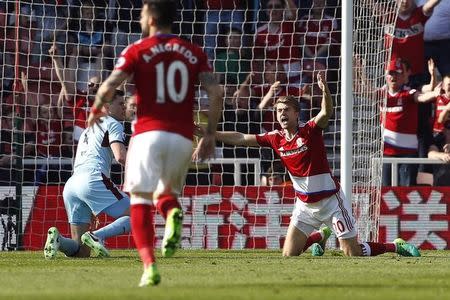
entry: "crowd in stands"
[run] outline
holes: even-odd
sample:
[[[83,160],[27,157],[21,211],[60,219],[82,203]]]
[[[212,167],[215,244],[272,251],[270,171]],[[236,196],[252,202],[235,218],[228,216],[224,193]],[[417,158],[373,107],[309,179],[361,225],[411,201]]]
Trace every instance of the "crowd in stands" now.
[[[0,184],[14,182],[12,153],[20,151],[22,157],[72,157],[79,137],[85,126],[86,117],[99,84],[112,69],[117,58],[126,46],[140,39],[139,15],[142,1],[106,0],[25,0],[20,2],[19,16],[16,11],[15,1],[1,1],[0,6],[0,19],[1,105]],[[220,123],[221,130],[234,130],[244,133],[258,133],[279,128],[272,107],[275,97],[289,94],[298,97],[302,109],[299,121],[308,121],[320,108],[321,93],[314,81],[318,71],[325,72],[333,95],[337,94],[340,57],[340,0],[275,0],[255,1],[233,0],[182,0],[180,4],[180,22],[176,24],[175,32],[201,45],[209,56],[225,95],[223,118]],[[399,13],[394,30],[386,30],[386,47],[392,47],[391,61],[386,61],[386,87],[376,90],[374,94],[384,93],[388,100],[385,128],[385,156],[402,157],[432,157],[450,163],[450,121],[446,120],[450,105],[450,1],[428,0],[399,0]],[[272,184],[280,184],[285,181],[284,168],[276,161],[272,164],[274,154],[271,150],[221,146],[221,155],[226,158],[261,157],[263,172]],[[188,184],[233,184],[232,170],[226,166],[197,165],[192,166]],[[417,166],[412,165],[400,166],[400,184],[405,185],[416,185]],[[199,89],[197,121],[203,121],[202,111],[208,108],[208,101]],[[35,184],[47,181],[33,169],[28,182]],[[133,108],[132,83],[124,87],[124,93]],[[390,185],[389,166],[385,165],[382,183]],[[252,175],[242,179],[243,184],[252,184]],[[441,166],[434,172],[450,172]],[[434,170],[421,167],[420,171],[430,173]],[[59,174],[55,180],[57,184],[63,180]],[[377,4],[376,9],[382,12],[383,6]],[[401,107],[402,113],[399,118],[398,111]],[[131,132],[129,122],[126,127]]]

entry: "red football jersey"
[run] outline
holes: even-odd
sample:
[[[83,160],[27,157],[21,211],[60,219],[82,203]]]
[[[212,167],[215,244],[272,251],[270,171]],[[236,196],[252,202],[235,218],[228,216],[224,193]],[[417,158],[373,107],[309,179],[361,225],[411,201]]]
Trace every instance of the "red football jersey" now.
[[[407,59],[411,66],[412,75],[419,74],[424,71],[424,26],[429,17],[425,16],[423,13],[422,7],[417,7],[412,13],[410,17],[406,19],[403,19],[398,15],[394,30],[390,27],[385,27],[385,44],[388,49],[392,44],[391,60],[395,60],[399,58]]]
[[[384,155],[390,155],[413,154],[417,153],[418,145],[417,133],[418,125],[418,105],[415,101],[414,96],[417,90],[406,88],[403,89],[394,94],[388,93],[386,86],[379,91],[381,96],[386,97],[387,95],[387,102],[386,107],[381,109],[382,112],[381,117],[382,118],[385,111],[385,121],[383,133],[384,149]]]
[[[192,140],[193,135],[193,110],[195,93],[199,78],[199,73],[212,71],[205,53],[197,46],[172,34],[158,34],[152,37],[142,39],[127,47],[122,53],[115,67],[116,70],[121,70],[133,75],[136,88],[136,96],[137,110],[133,136],[147,131],[158,130],[167,131],[180,134]]]
[[[301,37],[300,32],[295,22],[289,21],[284,21],[281,25],[278,31],[274,33],[270,33],[268,30],[268,24],[262,26],[257,29],[254,45],[255,56],[274,63],[274,62],[281,63],[288,77],[290,82],[297,82],[300,78],[300,67],[301,49],[300,45],[301,41]]]
[[[444,123],[438,123],[438,119],[440,115],[445,109],[446,105],[450,102],[450,98],[445,97],[445,95],[441,95],[437,97],[436,102],[435,115],[433,127],[433,132],[438,133],[443,132],[445,123],[449,122],[448,120],[444,121]]]
[[[329,45],[336,41],[333,40],[333,34],[335,34],[338,29],[338,25],[336,19],[330,16],[326,15],[319,19],[311,19],[311,16],[307,15],[300,19],[300,28],[303,32],[305,36],[305,46],[307,46],[311,52],[315,54],[320,46],[325,44]]]
[[[290,140],[286,139],[284,132],[276,130],[268,133],[261,134],[255,136],[259,145],[272,148],[278,154],[289,173],[297,196],[301,201],[309,203],[316,202],[335,194],[340,188],[339,183],[332,178],[326,154],[322,133],[322,129],[312,120],[299,126],[297,134]]]
[[[71,101],[68,102],[69,106],[71,106],[72,113],[71,111],[72,116],[69,118],[74,120],[74,126],[84,129],[86,128],[86,122],[89,115],[90,109],[93,103],[93,99],[90,99],[86,94],[82,93],[81,93],[76,96],[76,98]]]

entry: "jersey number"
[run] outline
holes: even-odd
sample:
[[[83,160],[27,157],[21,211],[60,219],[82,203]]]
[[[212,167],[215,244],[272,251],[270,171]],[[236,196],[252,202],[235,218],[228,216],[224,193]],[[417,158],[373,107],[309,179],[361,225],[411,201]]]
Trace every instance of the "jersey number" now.
[[[168,67],[166,72],[165,67],[163,62],[156,64],[157,78],[157,98],[156,102],[162,104],[166,102],[165,98],[166,94],[165,91],[167,90],[169,98],[176,103],[181,103],[185,99],[188,89],[189,74],[188,70],[186,66],[182,61],[176,60],[171,63]],[[175,85],[175,76],[178,72],[180,73],[181,83],[181,87],[177,91]]]

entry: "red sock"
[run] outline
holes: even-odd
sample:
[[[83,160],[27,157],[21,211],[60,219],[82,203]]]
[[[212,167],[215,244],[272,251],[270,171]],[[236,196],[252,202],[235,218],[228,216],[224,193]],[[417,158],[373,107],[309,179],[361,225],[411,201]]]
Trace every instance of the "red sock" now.
[[[361,247],[363,252],[363,256],[375,256],[388,252],[396,252],[396,248],[395,244],[391,243],[382,243],[366,242],[361,244]]]
[[[306,251],[312,244],[320,242],[322,239],[323,238],[320,232],[316,231],[317,232],[314,232],[309,236],[303,249],[303,251]]]
[[[146,267],[154,262],[155,260],[153,245],[154,245],[154,234],[153,213],[151,205],[139,204],[135,204],[130,206],[131,218],[131,226],[133,238],[145,268]]]
[[[169,211],[174,208],[181,208],[181,207],[176,197],[172,194],[163,194],[158,197],[158,200],[156,206],[159,213],[166,219]]]

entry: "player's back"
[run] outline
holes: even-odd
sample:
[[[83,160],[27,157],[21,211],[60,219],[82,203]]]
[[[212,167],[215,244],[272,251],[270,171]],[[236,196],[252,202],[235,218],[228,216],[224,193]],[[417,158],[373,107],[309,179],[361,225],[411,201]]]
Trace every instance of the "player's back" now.
[[[116,141],[123,143],[124,136],[123,127],[118,121],[111,117],[108,116],[100,119],[102,122],[98,123],[91,127],[86,128],[81,134],[77,149],[74,166],[74,173],[88,172],[94,175],[99,175],[102,173],[109,177],[111,168],[112,161],[114,156],[109,144]]]
[[[172,34],[158,34],[151,37],[142,39],[128,47],[123,53],[116,66],[117,69],[133,74],[136,87],[137,101],[137,109],[134,135],[151,130],[159,130],[177,133],[191,139],[193,135],[193,111],[195,93],[200,73],[211,71],[206,54],[197,46]]]

